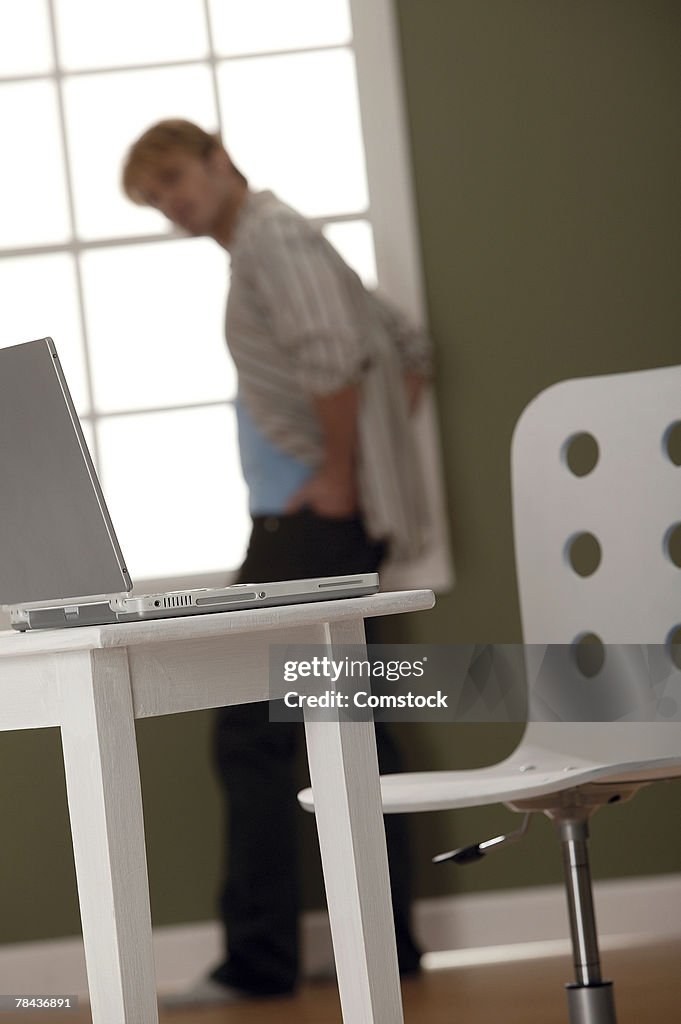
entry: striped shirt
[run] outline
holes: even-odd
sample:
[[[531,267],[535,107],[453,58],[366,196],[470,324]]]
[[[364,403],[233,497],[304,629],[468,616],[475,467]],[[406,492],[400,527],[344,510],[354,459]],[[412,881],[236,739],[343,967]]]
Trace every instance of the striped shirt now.
[[[358,422],[358,487],[360,511],[370,538],[389,541],[391,557],[398,561],[413,558],[423,551],[428,524],[422,482],[409,419],[403,377],[405,368],[430,375],[430,346],[428,340],[382,298],[368,290],[317,228],[268,192],[249,193],[241,210],[230,246],[231,280],[226,316],[227,342],[238,373],[240,398],[258,429],[273,445],[314,469],[324,458],[323,438],[312,397],[332,394],[356,382],[360,395]]]

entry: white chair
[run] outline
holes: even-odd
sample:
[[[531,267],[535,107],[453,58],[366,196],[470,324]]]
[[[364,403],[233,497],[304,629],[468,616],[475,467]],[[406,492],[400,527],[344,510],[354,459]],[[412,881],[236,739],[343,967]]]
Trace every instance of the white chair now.
[[[385,812],[440,810],[500,802],[527,815],[540,810],[554,821],[562,844],[576,980],[567,987],[570,1024],[615,1024],[613,985],[601,978],[588,857],[588,819],[599,806],[629,798],[644,784],[681,775],[681,575],[679,551],[681,528],[681,366],[560,382],[536,396],[520,417],[512,441],[512,481],[515,549],[528,681],[528,724],[517,750],[501,763],[476,770],[424,772],[384,776],[381,781]],[[518,832],[438,857],[466,862],[521,836],[527,826],[527,816]],[[299,795],[303,807],[313,809],[310,790]]]

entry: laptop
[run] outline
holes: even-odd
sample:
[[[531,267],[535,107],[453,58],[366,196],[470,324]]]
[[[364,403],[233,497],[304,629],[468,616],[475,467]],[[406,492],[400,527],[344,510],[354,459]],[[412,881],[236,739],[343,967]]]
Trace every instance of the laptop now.
[[[53,341],[50,337],[0,349],[0,606],[9,613],[11,627],[22,631],[165,618],[375,594],[380,587],[377,573],[209,588],[197,588],[133,596],[133,581],[129,574]]]

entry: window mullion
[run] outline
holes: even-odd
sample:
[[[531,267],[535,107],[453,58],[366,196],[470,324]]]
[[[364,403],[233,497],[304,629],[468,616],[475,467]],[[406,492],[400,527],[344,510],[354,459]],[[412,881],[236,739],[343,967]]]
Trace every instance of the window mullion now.
[[[63,90],[64,73],[61,66],[56,25],[55,0],[49,0],[47,4],[54,64],[54,74],[57,93],[57,103],[65,173],[68,212],[72,243],[76,243],[77,239],[76,217],[74,191],[70,160]],[[97,425],[97,414],[95,406],[92,371],[87,330],[81,263],[79,253],[73,249],[74,257],[78,312],[81,330],[86,387],[93,430],[92,435],[93,452],[91,453],[97,468],[100,464]]]
[[[120,73],[140,71],[152,71],[233,61],[239,61],[269,57],[292,56],[303,54],[352,48],[351,42],[304,46],[278,50],[221,55],[216,53],[211,34],[209,35],[210,43],[209,55],[204,58],[195,58],[168,60],[146,63],[103,65],[99,67],[78,68],[66,71],[62,67],[58,74],[64,77],[77,77],[113,73]],[[53,80],[56,76],[55,72],[43,71],[34,73],[11,75],[0,75],[0,84],[14,84],[40,80]],[[53,0],[47,0],[51,10]]]
[[[83,240],[76,238],[66,243],[52,243],[44,245],[34,245],[12,248],[0,248],[0,258],[19,258],[28,256],[67,253],[77,254],[102,248],[113,248],[121,246],[140,245],[176,240],[185,240],[187,236],[178,231],[170,230],[169,231],[149,234],[111,237]],[[330,214],[307,218],[309,222],[320,229],[327,224],[351,222],[370,219],[370,207],[346,213]]]
[[[203,0],[204,15],[205,19],[209,53],[209,60],[214,99],[217,116],[217,124],[221,139],[223,136],[224,128],[219,87],[217,72],[217,58],[215,50],[213,29],[209,3],[209,0]]]

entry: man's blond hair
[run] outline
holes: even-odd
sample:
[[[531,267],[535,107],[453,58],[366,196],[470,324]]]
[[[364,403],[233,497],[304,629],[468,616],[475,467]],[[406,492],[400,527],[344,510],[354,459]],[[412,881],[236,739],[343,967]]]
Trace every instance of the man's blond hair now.
[[[179,151],[190,156],[205,159],[217,150],[224,149],[219,133],[209,133],[194,123],[183,119],[165,119],[151,126],[132,144],[125,158],[122,173],[122,187],[127,197],[138,205],[145,205],[145,200],[137,189],[136,182],[140,171],[157,168],[168,154]],[[234,170],[243,183],[248,184],[245,176],[232,164]]]

